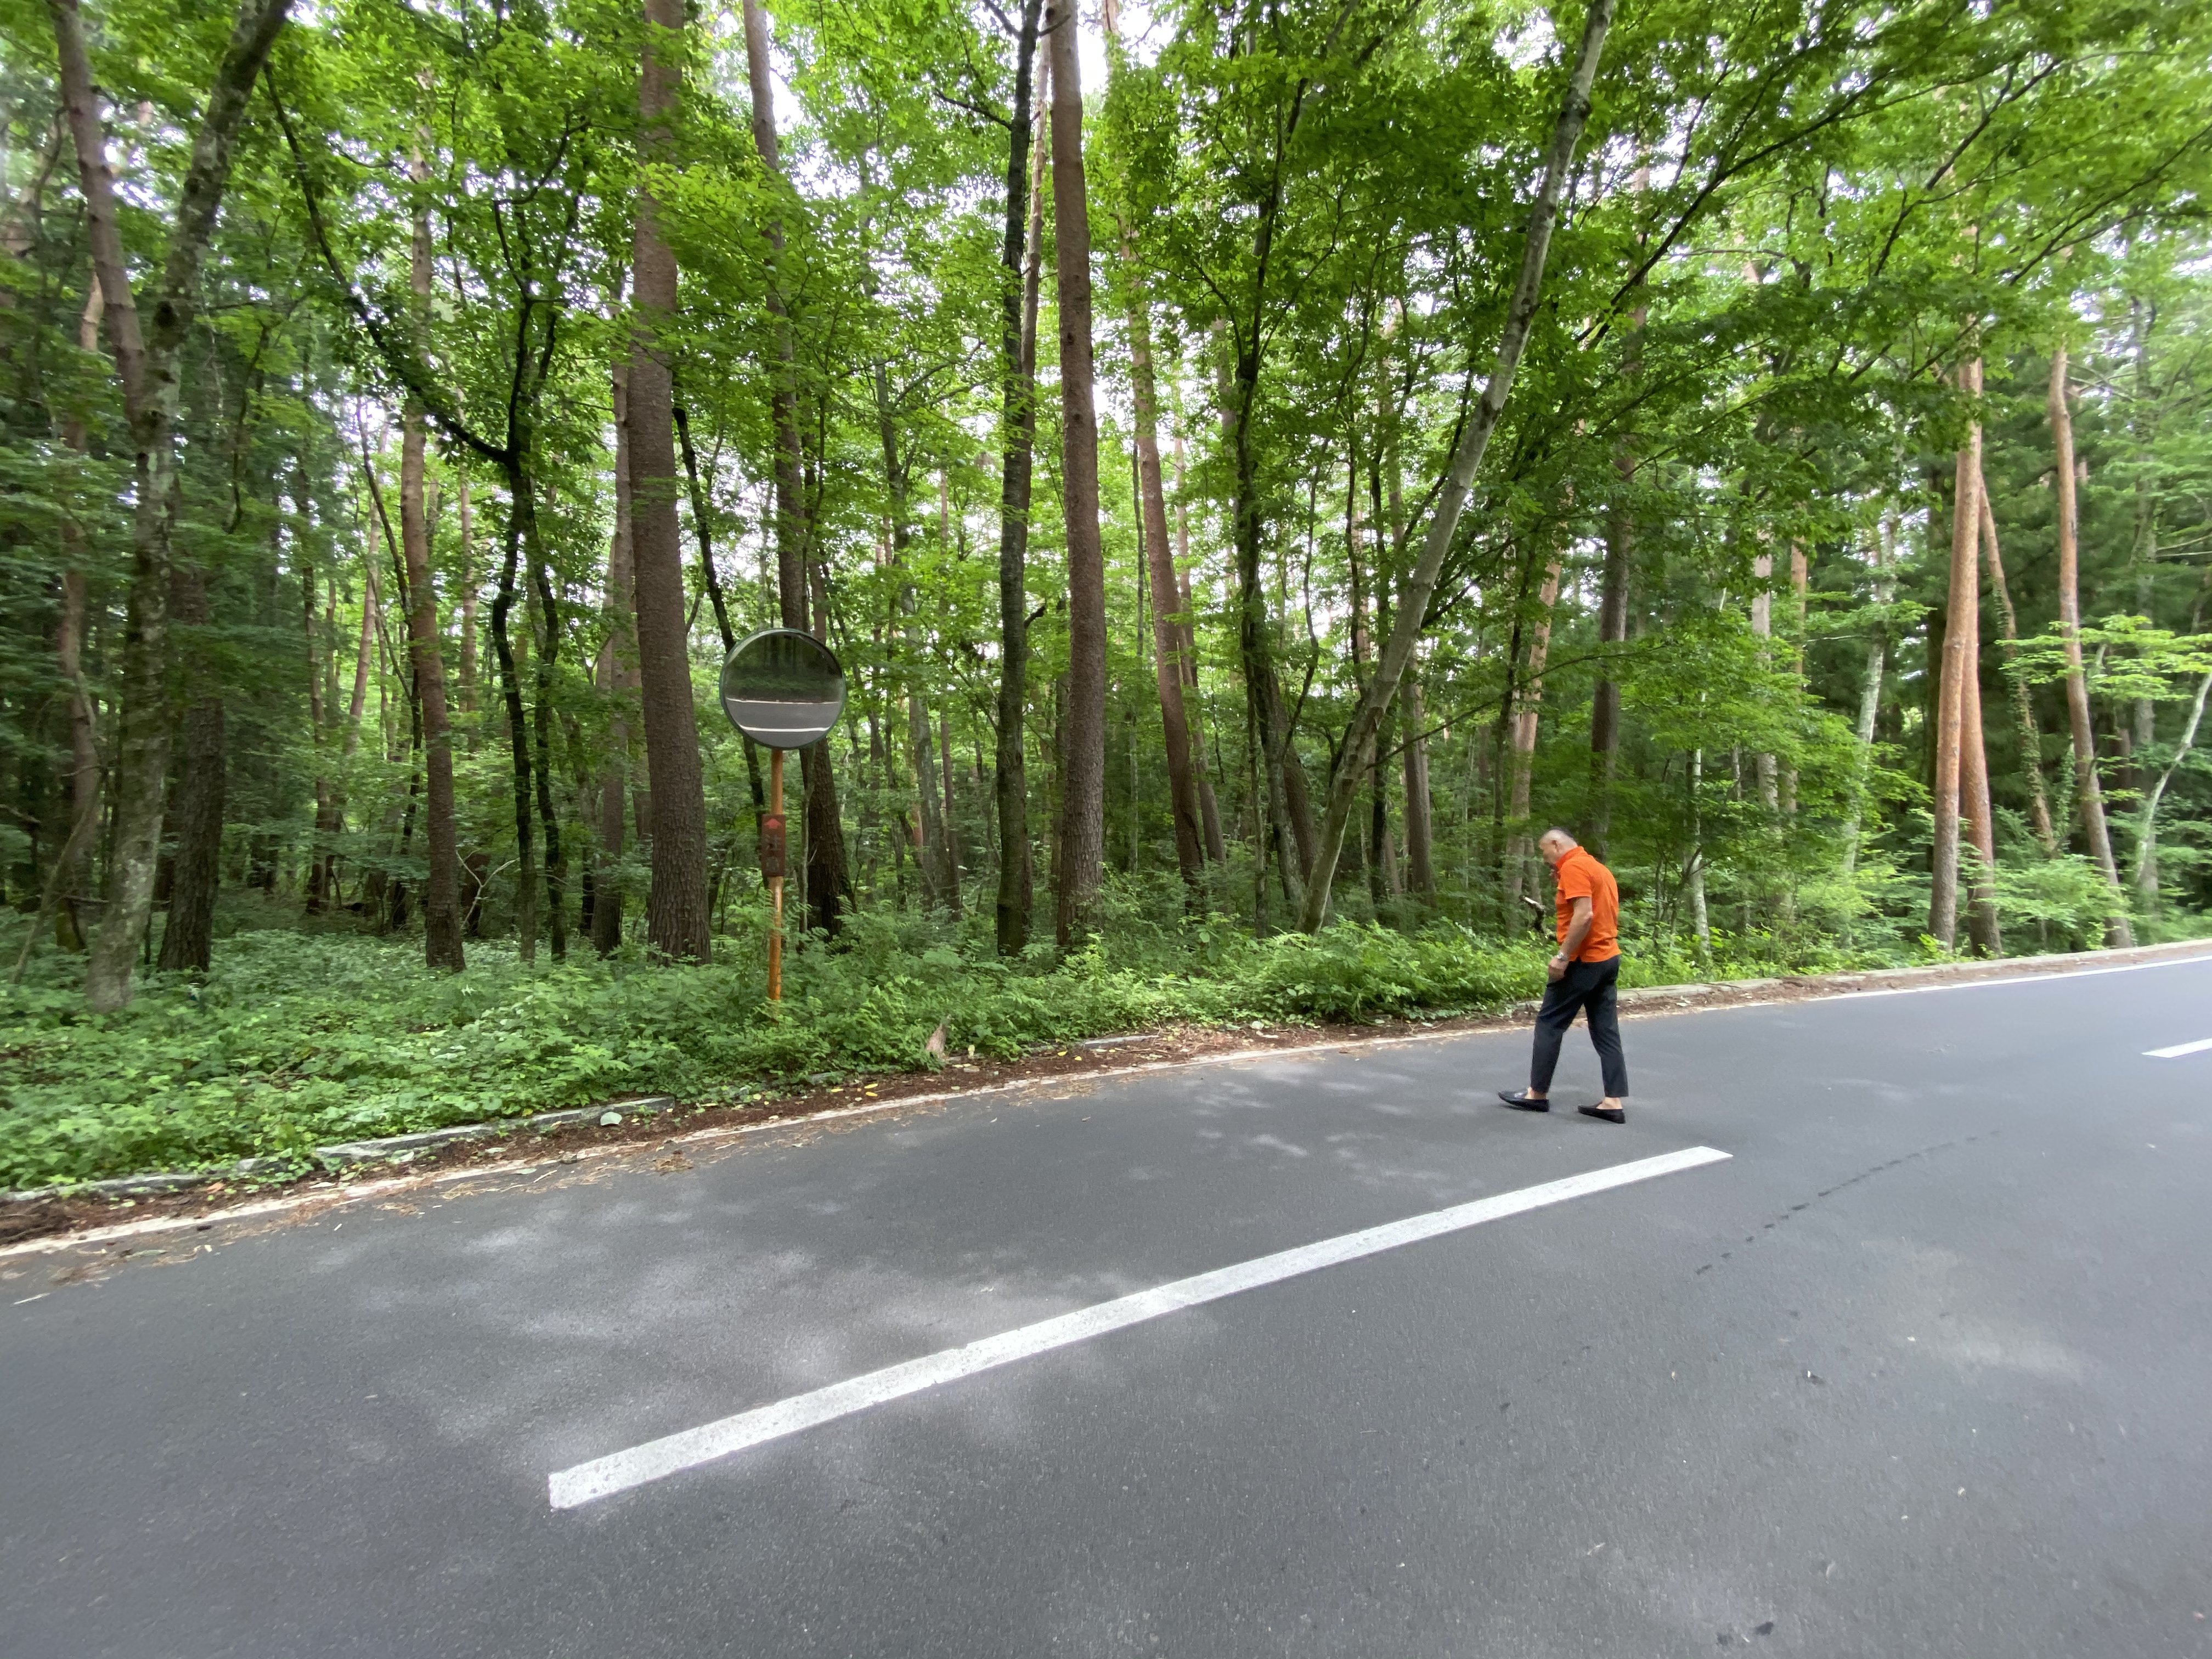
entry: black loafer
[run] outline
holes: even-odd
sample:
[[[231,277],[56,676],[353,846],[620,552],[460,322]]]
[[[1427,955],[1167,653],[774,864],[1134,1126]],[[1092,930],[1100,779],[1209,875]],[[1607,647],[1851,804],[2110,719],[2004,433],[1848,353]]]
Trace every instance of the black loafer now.
[[[1549,1112],[1549,1102],[1544,1098],[1529,1097],[1525,1091],[1498,1091],[1498,1097],[1504,1104],[1516,1109],[1536,1112]]]
[[[1626,1125],[1625,1109],[1609,1109],[1595,1105],[1585,1105],[1577,1109],[1581,1114],[1606,1121],[1612,1123]]]

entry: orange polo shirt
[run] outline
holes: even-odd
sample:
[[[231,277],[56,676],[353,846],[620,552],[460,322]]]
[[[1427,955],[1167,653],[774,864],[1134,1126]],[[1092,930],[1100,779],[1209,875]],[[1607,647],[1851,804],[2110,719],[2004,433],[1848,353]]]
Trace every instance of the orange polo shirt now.
[[[1586,896],[1590,902],[1592,918],[1590,928],[1575,960],[1588,963],[1601,962],[1618,956],[1617,931],[1619,899],[1617,884],[1612,873],[1583,847],[1577,846],[1555,867],[1558,939],[1564,944],[1571,926],[1574,899]]]

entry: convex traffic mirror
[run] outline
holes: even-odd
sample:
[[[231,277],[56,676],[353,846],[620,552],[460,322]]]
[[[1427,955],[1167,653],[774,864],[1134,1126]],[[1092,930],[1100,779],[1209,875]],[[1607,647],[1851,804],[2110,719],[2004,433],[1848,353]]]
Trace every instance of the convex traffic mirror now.
[[[824,737],[836,723],[845,702],[846,690],[842,667],[833,653],[811,635],[795,629],[773,629],[754,634],[731,649],[720,672],[720,692],[725,713],[738,731],[769,748],[781,750],[802,749]]]

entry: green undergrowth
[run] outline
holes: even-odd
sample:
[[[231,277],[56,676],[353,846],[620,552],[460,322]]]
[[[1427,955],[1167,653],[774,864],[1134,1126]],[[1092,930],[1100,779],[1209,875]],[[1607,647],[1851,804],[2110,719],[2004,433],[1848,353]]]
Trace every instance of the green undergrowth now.
[[[524,967],[507,946],[473,944],[465,974],[429,973],[414,941],[280,928],[240,932],[220,943],[214,972],[200,980],[155,975],[123,1012],[88,1015],[68,957],[42,953],[26,984],[0,994],[0,1190],[271,1158],[281,1173],[311,1168],[315,1146],[659,1092],[696,1104],[822,1075],[928,1068],[927,1038],[942,1022],[951,1052],[1005,1059],[1046,1045],[1168,1024],[1372,1021],[1499,1009],[1541,992],[1546,945],[1534,937],[1490,939],[1449,924],[1408,934],[1362,923],[1260,940],[1229,921],[1109,929],[1106,942],[1065,963],[1003,961],[944,923],[855,917],[834,950],[816,944],[789,958],[781,1009],[767,1005],[757,930],[719,940],[714,965],[672,967],[631,951],[605,961],[580,950],[563,963]],[[1779,965],[1750,940],[1703,968],[1686,957],[1632,951],[1623,966],[1628,986],[1867,964],[1833,952]]]

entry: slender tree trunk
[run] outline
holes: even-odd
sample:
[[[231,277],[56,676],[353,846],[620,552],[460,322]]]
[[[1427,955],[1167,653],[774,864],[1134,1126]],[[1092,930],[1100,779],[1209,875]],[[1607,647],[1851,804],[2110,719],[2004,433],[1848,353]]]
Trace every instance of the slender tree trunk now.
[[[998,566],[1000,633],[994,787],[1000,866],[994,917],[996,945],[1001,955],[1018,956],[1029,943],[1033,902],[1024,732],[1028,662],[1025,576],[1035,428],[1035,337],[1041,258],[1041,173],[1046,131],[1044,88],[1037,88],[1033,108],[1032,76],[1049,80],[1049,58],[1040,69],[1036,51],[1042,0],[1024,0],[1015,45],[1015,82],[1005,185],[1006,202],[1000,277],[1002,388],[1000,526]]]
[[[2136,611],[2148,623],[2155,623],[2155,565],[2158,556],[2157,499],[2154,472],[2157,402],[2150,380],[2148,361],[2148,337],[2155,323],[2155,307],[2131,296],[2130,304],[2131,345],[2135,381],[2134,410],[2130,424],[2138,447],[2137,470],[2133,484],[2135,526],[2130,551]],[[2147,696],[2134,699],[2128,753],[2148,751],[2156,743],[2156,702]],[[2156,892],[2157,878],[2154,852],[2151,870],[2152,892]],[[2140,780],[2130,767],[2131,785],[2140,788]]]
[[[1103,872],[1106,673],[1105,573],[1098,521],[1099,494],[1092,355],[1092,306],[1089,210],[1084,156],[1078,12],[1072,0],[1049,0],[1047,26],[1052,65],[1050,104],[1062,432],[1062,499],[1066,541],[1070,656],[1067,747],[1061,761],[1062,793],[1055,915],[1055,941],[1063,953],[1077,947],[1091,930]]]
[[[1226,861],[1226,848],[1218,804],[1206,757],[1203,705],[1200,694],[1195,636],[1195,619],[1189,573],[1188,509],[1182,499],[1185,454],[1180,428],[1174,433],[1175,488],[1176,493],[1175,566],[1180,615],[1176,626],[1186,714],[1196,714],[1188,722],[1192,762],[1208,860],[1218,866]]]
[[[1762,667],[1771,666],[1771,619],[1773,560],[1765,545],[1765,531],[1760,530],[1761,550],[1754,556],[1753,567],[1753,586],[1750,599],[1750,632],[1760,643],[1758,648]],[[1760,751],[1754,757],[1754,769],[1760,802],[1770,817],[1779,815],[1780,801],[1776,755]]]
[[[633,750],[631,720],[641,690],[635,627],[635,511],[628,392],[629,365],[618,360],[611,376],[615,428],[615,518],[610,542],[605,598],[606,635],[597,666],[599,685],[611,703],[607,763],[599,780],[597,854],[591,931],[593,946],[602,957],[613,953],[622,944],[624,901],[618,872],[625,841]]]
[[[678,518],[670,355],[662,336],[678,308],[677,263],[659,228],[659,204],[647,183],[641,183],[633,246],[635,315],[629,393],[633,503],[632,523],[638,651],[648,780],[652,796],[652,882],[647,907],[647,940],[653,949],[678,961],[706,962],[710,954],[703,782],[692,690]],[[672,131],[681,96],[680,64],[684,15],[681,0],[643,0],[647,28],[640,82],[641,150],[647,161],[672,161]]]
[[[1152,362],[1149,300],[1126,234],[1123,248],[1142,541],[1154,599],[1152,620],[1155,670],[1169,778],[1170,811],[1179,868],[1186,884],[1196,890],[1203,884],[1204,830],[1183,694],[1183,670],[1177,616],[1181,594],[1169,538],[1157,427],[1157,391]]]
[[[939,751],[942,781],[945,843],[945,898],[952,915],[957,918],[963,914],[962,874],[955,787],[955,766],[950,708],[941,703],[939,713]]]
[[[886,367],[879,361],[874,367],[874,391],[889,509],[890,562],[899,573],[897,597],[903,676],[906,680],[908,757],[914,781],[917,809],[912,834],[924,908],[944,904],[957,915],[957,883],[950,877],[944,824],[939,821],[931,727],[924,692],[924,664],[916,592],[908,570],[908,554],[912,540],[908,520],[909,463],[901,456]]]
[[[362,562],[362,617],[357,637],[343,749],[344,757],[349,762],[357,752],[366,710],[368,687],[374,659],[376,641],[380,631],[380,591],[374,559],[364,556]],[[343,818],[344,788],[343,779],[338,788],[339,814]]]
[[[1639,462],[1633,437],[1625,432],[1616,446],[1613,461],[1616,483],[1607,509],[1604,535],[1605,555],[1601,583],[1598,640],[1601,647],[1621,647],[1627,640],[1629,588],[1633,561],[1636,525],[1631,501]],[[1589,842],[1601,860],[1607,855],[1621,729],[1620,691],[1609,659],[1601,659],[1593,696],[1591,734],[1593,799],[1588,826]],[[1629,309],[1621,373],[1622,380],[1633,385],[1642,375],[1642,337],[1647,317],[1647,307],[1639,302]],[[1631,177],[1630,190],[1638,197],[1648,186],[1648,167],[1640,166]]]
[[[222,694],[202,654],[186,640],[185,678],[192,688],[183,725],[184,744],[174,817],[176,853],[172,869],[168,915],[156,962],[160,970],[204,972],[211,966],[212,924],[218,885],[226,774],[225,709]],[[210,619],[205,571],[186,562],[173,567],[170,611],[173,621],[185,629],[206,627]]]
[[[1370,576],[1379,588],[1379,562],[1365,557],[1359,511],[1360,469],[1357,432],[1346,433],[1346,489],[1345,525],[1351,670],[1355,692],[1364,692],[1369,674],[1371,634],[1368,614]],[[1380,857],[1387,826],[1373,769],[1370,772],[1369,832],[1364,847],[1359,837],[1352,837],[1352,852],[1365,862],[1370,902],[1378,911],[1386,896]]]
[[[775,442],[775,487],[779,598],[782,626],[809,632],[807,584],[811,533],[804,471],[805,450],[799,420],[796,344],[782,281],[784,237],[780,220],[771,219],[765,228],[771,261],[766,299],[776,358],[771,409]],[[804,900],[814,928],[835,935],[850,885],[832,760],[827,739],[800,751],[804,800]],[[770,174],[781,179],[780,146],[775,122],[767,21],[759,0],[745,0],[743,8],[750,105],[750,125],[757,150]],[[815,632],[826,638],[826,615]]]
[[[1849,814],[1846,823],[1842,873],[1846,884],[1854,878],[1859,856],[1867,788],[1872,769],[1875,731],[1888,647],[1888,624],[1881,619],[1870,629],[1856,728],[1856,750]],[[1894,532],[1893,520],[1886,516],[1878,532],[1875,558],[1875,603],[1885,611],[1893,599],[1895,583],[1892,571],[1891,548]]]
[[[2132,926],[2121,892],[2100,785],[2094,727],[2081,651],[2075,471],[2065,343],[2062,340],[2054,347],[2047,406],[2053,433],[2056,458],[2059,623],[2068,664],[2065,685],[2076,771],[2075,792],[2085,836],[2111,896],[2106,943],[2121,949],[2133,945]]]
[[[1960,744],[1960,799],[1962,844],[1972,846],[1977,856],[1976,872],[1969,888],[1968,936],[1978,953],[1994,957],[2002,953],[1993,878],[1996,861],[1979,675],[1978,601],[1966,660],[1967,674],[1961,689]]]
[[[1691,799],[1691,843],[1683,878],[1690,904],[1693,936],[1700,964],[1711,963],[1712,947],[1702,845],[1701,794],[1703,781],[1703,750],[1692,750],[1689,775]]]
[[[1613,15],[1613,0],[1591,0],[1575,65],[1553,130],[1542,184],[1530,213],[1523,257],[1494,365],[1442,483],[1419,557],[1405,581],[1401,603],[1377,671],[1347,731],[1334,774],[1300,921],[1306,931],[1317,930],[1326,915],[1330,889],[1361,769],[1369,761],[1375,738],[1426,623],[1428,606],[1488,441],[1502,414],[1537,308],[1548,244],[1571,161],[1589,114],[1590,89]]]
[[[1803,544],[1793,537],[1789,553],[1792,630],[1790,642],[1793,696],[1802,698],[1805,689],[1805,637],[1808,617],[1808,567]],[[1795,764],[1785,761],[1779,766],[1778,792],[1779,811],[1784,819],[1794,817],[1797,810],[1797,772]],[[1784,899],[1790,914],[1795,915],[1794,893],[1786,893]]]
[[[491,629],[508,731],[512,778],[512,799],[517,844],[516,921],[519,954],[525,965],[535,963],[538,927],[538,889],[532,808],[532,765],[519,665],[509,629],[510,617],[520,595],[517,584],[523,537],[523,519],[529,510],[526,481],[518,467],[507,469],[508,501],[503,560],[491,613]]]
[[[2024,780],[2028,789],[2031,823],[2046,856],[2057,855],[2057,837],[2042,770],[2040,737],[2027,684],[2017,678],[2012,683],[2015,729]],[[2008,665],[2015,657],[2018,645],[2017,617],[2011,599],[1984,477],[1976,482],[1983,550],[1991,586],[1999,605],[2004,659]]]
[[[1957,452],[1946,619],[1935,732],[1934,825],[1929,933],[1948,948],[1956,943],[1962,794],[1964,721],[1967,682],[1977,676],[1978,509],[1977,501],[1981,432],[1978,419],[1968,424],[1966,445]],[[1979,362],[1969,361],[1959,368],[1959,390],[1972,398],[1979,394]]]
[[[76,951],[84,949],[84,931],[79,923],[76,904],[100,805],[101,785],[94,702],[84,677],[82,661],[89,611],[88,575],[90,551],[78,517],[69,512],[60,520],[64,562],[57,640],[58,667],[66,691],[70,749],[70,830],[50,873],[50,908],[57,926],[58,941]],[[95,277],[80,319],[79,349],[89,355],[99,350],[103,291]],[[85,422],[73,414],[64,421],[64,445],[80,457],[89,452]],[[43,934],[48,917],[42,915],[31,934]]]
[[[717,625],[718,635],[726,656],[738,643],[714,553],[708,495],[702,483],[684,406],[681,401],[674,402],[672,411],[684,471],[703,582]],[[750,737],[740,738],[746,764],[757,835],[768,810],[757,744]],[[718,885],[714,910],[719,917],[720,889]],[[624,457],[623,477],[627,486],[627,460]]]
[[[319,604],[319,580],[308,539],[312,520],[311,499],[303,464],[295,461],[294,488],[296,521],[295,557],[301,589],[310,733],[314,758],[313,793],[316,805],[313,836],[310,842],[304,908],[311,915],[323,909],[329,896],[330,839],[333,833],[331,791],[328,773],[325,684],[330,671],[321,643],[327,620]]]
[[[401,541],[408,585],[408,621],[416,699],[419,703],[426,782],[426,836],[428,871],[424,893],[425,959],[430,968],[459,971],[465,967],[460,908],[456,806],[441,629],[430,561],[430,532],[424,496],[426,421],[420,405],[410,398],[404,410],[400,495]],[[426,209],[415,215],[411,252],[411,293],[419,318],[427,319],[433,276],[429,218]],[[418,184],[428,179],[428,167],[418,158],[413,168]]]
[[[85,994],[94,1012],[113,1012],[131,1000],[134,969],[149,921],[165,803],[170,723],[167,682],[170,546],[177,482],[175,428],[181,396],[181,354],[197,316],[200,270],[227,185],[232,150],[255,82],[287,14],[289,0],[243,0],[198,127],[153,304],[151,333],[143,333],[122,240],[107,152],[76,0],[49,0],[56,35],[62,102],[76,153],[94,270],[102,289],[111,350],[123,392],[134,461],[131,571],[126,605],[122,702],[116,757],[117,800],[109,902],[88,962]]]
[[[1516,912],[1523,896],[1540,896],[1541,882],[1537,870],[1533,826],[1529,823],[1533,760],[1540,728],[1544,672],[1562,567],[1556,556],[1549,562],[1538,597],[1539,611],[1531,629],[1525,669],[1511,726],[1508,815],[1509,822],[1507,906],[1509,914]]]
[[[538,820],[544,848],[543,869],[547,943],[556,962],[565,961],[568,930],[566,907],[567,856],[552,788],[551,735],[554,723],[558,652],[564,633],[543,538],[536,517],[537,504],[529,489],[527,463],[519,460],[513,478],[515,504],[522,514],[523,544],[538,633],[533,673],[534,696],[532,712],[532,771]]]
[[[474,558],[469,467],[465,459],[459,464],[458,495],[460,596],[459,698],[462,713],[471,715],[477,712],[478,580]]]
[[[1601,579],[1598,638],[1601,647],[1624,645],[1627,637],[1629,575],[1633,555],[1634,523],[1624,496],[1633,483],[1637,462],[1625,439],[1615,455],[1616,492],[1607,509],[1604,531],[1605,552]],[[1613,785],[1617,768],[1620,732],[1620,688],[1613,677],[1610,660],[1601,659],[1593,695],[1591,721],[1592,805],[1587,826],[1589,843],[1600,859],[1605,858],[1610,833]]]
[[[1410,736],[1404,746],[1405,832],[1407,856],[1407,886],[1413,896],[1431,910],[1438,901],[1433,856],[1432,804],[1419,668],[1418,662],[1409,667],[1405,683],[1405,715]]]
[[[2212,672],[2201,680],[2176,750],[2151,789],[2147,793],[2139,829],[2135,881],[2138,899],[2147,916],[2156,916],[2160,900],[2159,870],[2157,856],[2156,817],[2162,798],[2178,768],[2193,748],[2212,687]]]

